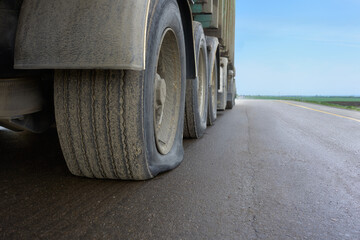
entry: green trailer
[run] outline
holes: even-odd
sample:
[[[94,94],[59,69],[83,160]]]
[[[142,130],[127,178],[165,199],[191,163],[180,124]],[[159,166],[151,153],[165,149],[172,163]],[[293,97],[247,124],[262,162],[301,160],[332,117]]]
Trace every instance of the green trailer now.
[[[235,72],[234,63],[235,17],[235,0],[197,0],[192,6],[192,11],[195,21],[201,22],[206,36],[210,36],[218,38],[220,45],[220,57],[223,57],[227,59],[228,66],[227,75],[228,81],[223,84],[225,82],[219,82],[220,91],[218,97],[218,110],[224,110],[225,108],[232,109],[235,103],[236,91],[234,78]]]

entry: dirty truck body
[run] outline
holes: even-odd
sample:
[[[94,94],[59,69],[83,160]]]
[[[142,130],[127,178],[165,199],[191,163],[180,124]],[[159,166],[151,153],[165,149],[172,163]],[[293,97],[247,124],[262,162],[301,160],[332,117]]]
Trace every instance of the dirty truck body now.
[[[234,61],[235,0],[204,0],[200,1],[176,0],[100,0],[96,1],[80,0],[0,0],[0,126],[16,131],[27,130],[38,134],[52,126],[56,125],[63,154],[69,169],[74,175],[98,178],[138,180],[148,179],[179,165],[183,158],[183,138],[201,138],[207,126],[215,124],[217,112],[233,108],[235,99]]]

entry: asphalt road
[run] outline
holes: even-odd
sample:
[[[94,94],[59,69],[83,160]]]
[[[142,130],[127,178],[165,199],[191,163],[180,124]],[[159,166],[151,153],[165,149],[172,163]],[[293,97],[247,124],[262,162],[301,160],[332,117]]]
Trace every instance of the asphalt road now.
[[[0,129],[0,239],[325,239],[360,239],[360,112],[350,111],[303,103],[253,100],[239,100],[233,110],[220,113],[216,124],[208,129],[205,136],[199,140],[185,140],[185,159],[177,169],[161,175],[150,181],[136,182],[98,180],[74,177],[67,170],[54,129],[44,134],[14,133]]]

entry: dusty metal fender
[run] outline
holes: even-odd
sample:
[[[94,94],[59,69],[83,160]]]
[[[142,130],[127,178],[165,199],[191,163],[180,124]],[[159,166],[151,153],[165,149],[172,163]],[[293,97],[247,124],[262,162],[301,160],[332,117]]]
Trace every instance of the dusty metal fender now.
[[[186,48],[186,66],[187,78],[190,79],[195,79],[197,76],[195,48],[195,41],[193,29],[193,20],[191,8],[189,2],[186,0],[177,0],[180,9],[184,31],[184,35]]]
[[[21,9],[16,39],[14,67],[18,69],[91,69],[95,68],[106,69],[124,69],[141,70],[145,69],[146,27],[150,0],[104,0],[100,1],[90,0],[25,0]]]
[[[147,22],[151,0],[104,0],[100,1],[90,0],[25,0],[22,6],[16,38],[14,68],[19,69],[118,69],[145,70],[146,38]],[[177,0],[181,11],[186,45],[187,78],[195,78],[196,74],[191,12],[189,4],[186,0]]]

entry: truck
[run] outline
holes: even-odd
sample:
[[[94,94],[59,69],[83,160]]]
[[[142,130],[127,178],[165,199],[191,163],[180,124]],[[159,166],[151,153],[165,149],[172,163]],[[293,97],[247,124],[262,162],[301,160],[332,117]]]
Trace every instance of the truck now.
[[[151,179],[160,173],[177,167],[184,158],[183,138],[201,138],[207,127],[215,123],[217,112],[233,108],[235,101],[234,33],[235,29],[235,0],[24,0],[0,0],[0,126],[16,131],[28,131],[39,133],[56,126],[63,155],[70,172],[77,176],[106,179],[141,180]]]

